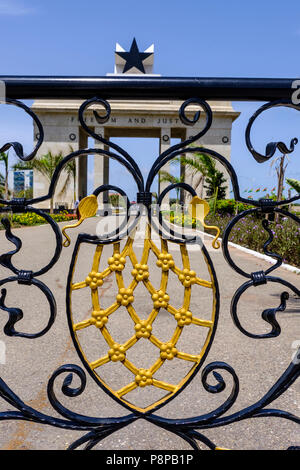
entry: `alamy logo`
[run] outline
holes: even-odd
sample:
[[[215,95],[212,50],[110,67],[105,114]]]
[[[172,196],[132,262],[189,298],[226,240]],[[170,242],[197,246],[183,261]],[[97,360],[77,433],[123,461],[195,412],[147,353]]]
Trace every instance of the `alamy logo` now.
[[[5,82],[0,80],[0,104],[6,103],[6,86]]]
[[[6,346],[4,342],[5,341],[0,341],[0,364],[5,364],[6,362]]]
[[[295,364],[299,364],[300,362],[300,340],[294,340],[291,346],[293,350],[297,350],[293,353],[292,358],[292,362]]]
[[[300,104],[300,79],[296,80],[294,80],[292,84],[292,88],[294,89],[294,88],[296,89],[292,94],[291,100],[293,104],[298,105]]]

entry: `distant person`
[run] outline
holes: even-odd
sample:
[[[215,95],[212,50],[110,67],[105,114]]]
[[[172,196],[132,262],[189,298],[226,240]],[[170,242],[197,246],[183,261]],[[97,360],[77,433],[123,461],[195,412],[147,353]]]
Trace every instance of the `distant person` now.
[[[74,212],[76,215],[78,207],[80,201],[78,200],[76,200],[74,204]]]

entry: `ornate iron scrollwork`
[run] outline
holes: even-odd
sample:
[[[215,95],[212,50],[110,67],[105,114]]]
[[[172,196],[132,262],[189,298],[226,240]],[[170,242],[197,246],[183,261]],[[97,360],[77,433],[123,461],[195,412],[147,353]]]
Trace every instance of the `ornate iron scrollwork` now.
[[[300,424],[300,418],[280,409],[269,408],[270,404],[276,399],[300,376],[300,363],[293,361],[279,379],[261,399],[247,407],[225,416],[236,402],[239,392],[239,379],[233,368],[224,362],[213,362],[205,366],[201,374],[203,387],[208,393],[217,394],[225,390],[226,382],[222,375],[222,371],[228,372],[233,382],[230,396],[213,411],[197,416],[181,419],[166,419],[154,413],[182,391],[200,369],[209,351],[217,326],[220,300],[217,277],[208,252],[196,234],[183,234],[166,227],[162,217],[161,207],[164,196],[174,188],[181,188],[189,192],[193,199],[197,197],[194,189],[186,183],[172,184],[158,196],[158,215],[154,217],[151,210],[151,187],[155,177],[165,163],[184,153],[205,153],[223,165],[230,177],[236,201],[250,203],[240,196],[238,179],[233,167],[224,156],[210,149],[188,146],[209,131],[212,123],[212,112],[207,102],[197,98],[188,99],[182,105],[179,112],[180,120],[187,125],[193,125],[201,118],[198,111],[191,120],[186,113],[187,107],[192,104],[200,105],[206,116],[205,127],[189,139],[168,149],[155,160],[146,181],[134,159],[125,150],[92,131],[84,122],[84,112],[90,105],[101,104],[105,111],[104,117],[94,110],[94,118],[102,124],[108,120],[111,112],[109,103],[102,98],[94,97],[84,102],[79,110],[79,120],[86,133],[113,150],[85,149],[70,153],[56,168],[47,194],[33,200],[0,200],[7,208],[35,213],[43,217],[50,225],[56,239],[56,247],[51,261],[36,272],[15,268],[12,257],[22,249],[22,241],[13,234],[8,219],[2,219],[7,240],[16,248],[0,256],[0,264],[11,271],[13,275],[0,281],[0,286],[13,282],[34,286],[41,290],[49,303],[50,315],[48,324],[40,333],[28,334],[17,332],[14,327],[23,316],[21,308],[6,306],[6,288],[1,289],[0,308],[10,316],[3,332],[7,335],[33,339],[47,333],[55,321],[56,305],[53,294],[48,287],[37,278],[54,267],[60,256],[63,244],[61,230],[55,221],[43,211],[32,206],[37,203],[48,200],[53,196],[58,179],[65,165],[72,159],[91,154],[105,156],[116,160],[127,169],[135,181],[138,197],[138,210],[132,222],[131,205],[127,202],[125,219],[117,231],[107,235],[80,234],[75,245],[67,283],[67,313],[70,330],[74,345],[85,368],[98,385],[107,393],[130,411],[127,416],[104,418],[81,415],[65,407],[56,396],[54,389],[56,379],[66,373],[61,390],[66,397],[78,397],[84,392],[86,385],[86,372],[80,367],[71,363],[61,366],[52,374],[47,387],[48,398],[53,408],[61,417],[57,418],[42,413],[26,404],[0,378],[0,396],[16,410],[0,413],[0,420],[22,420],[49,425],[64,429],[76,430],[86,433],[68,447],[74,449],[84,445],[87,450],[95,447],[101,440],[138,419],[144,419],[181,437],[194,449],[199,449],[198,441],[215,451],[221,448],[205,436],[205,430],[227,425],[253,417],[281,417]],[[236,215],[225,230],[222,242],[224,257],[234,271],[248,279],[234,294],[231,305],[231,313],[234,323],[241,332],[249,337],[263,339],[275,337],[280,334],[280,327],[276,319],[276,314],[285,310],[289,294],[284,290],[281,294],[279,307],[266,309],[262,313],[262,318],[271,325],[271,332],[261,335],[250,333],[241,326],[238,314],[238,304],[245,291],[270,282],[284,286],[299,296],[300,291],[289,282],[269,274],[281,265],[282,257],[267,250],[273,236],[266,220],[262,218],[262,227],[270,235],[263,247],[265,253],[275,259],[276,263],[265,271],[247,273],[233,261],[228,246],[230,233],[236,223],[251,214],[279,213],[299,223],[298,217],[280,208],[283,203],[266,200],[250,202],[256,207]],[[87,359],[78,338],[78,331],[90,327],[99,329],[108,345],[108,352],[93,362]],[[106,328],[110,317],[120,306],[125,307],[133,323],[132,335],[125,344],[118,344]],[[253,122],[261,112],[273,106],[293,106],[290,102],[277,101],[263,106],[251,117],[246,133],[246,142],[250,151],[256,160],[261,163],[272,157],[277,149],[287,153],[293,151],[298,140],[293,139],[289,149],[282,143],[268,144],[265,156],[258,154],[251,144],[250,133]],[[96,370],[109,361],[122,363],[132,374],[133,379],[121,389],[114,390],[106,384]],[[192,322],[208,331],[205,345],[193,354],[187,354],[178,348],[177,341],[184,327]],[[176,357],[189,362],[193,365],[186,377],[177,385],[155,379],[155,373],[164,363]],[[142,338],[146,338],[158,349],[157,361],[149,368],[142,369],[127,359],[127,351]],[[213,291],[212,316],[210,320],[202,320],[200,312],[190,312],[190,300],[191,288],[196,285]],[[73,320],[70,301],[73,291],[84,288],[91,289],[92,310],[91,317],[79,323]],[[141,204],[145,204],[148,217],[147,233],[141,259],[137,259],[132,246],[133,237],[129,237],[124,249],[120,250],[120,241],[126,233],[133,234],[142,212]],[[138,387],[142,389],[147,386],[155,386],[166,391],[166,397],[144,408],[129,402],[125,397],[127,393]],[[159,309],[164,307],[177,323],[174,333],[168,342],[162,342],[151,330]],[[91,269],[83,281],[73,282],[78,250],[83,243],[95,246],[95,253]],[[112,189],[126,198],[125,192],[120,188],[104,184],[82,201],[79,207],[79,223],[96,212],[96,197],[102,192]],[[118,290],[114,303],[105,309],[100,306],[97,290],[107,275],[115,274]],[[186,246],[199,243],[206,263],[209,279],[202,279],[190,267]],[[134,290],[139,283],[143,283],[146,293],[151,299],[153,309],[147,319],[142,319],[134,309]],[[19,106],[33,118],[39,130],[39,138],[35,149],[28,157],[24,157],[21,143],[6,143],[1,150],[7,150],[11,145],[22,160],[28,160],[34,157],[43,139],[43,129],[37,117],[21,103],[14,100],[7,100],[11,104]],[[174,308],[167,292],[168,276],[171,271],[177,276],[184,289],[184,298],[182,308]],[[157,266],[161,269],[161,284],[158,290],[153,287],[147,263],[150,250],[155,254]],[[168,250],[168,242],[179,245],[182,257],[183,269],[178,268]],[[113,251],[106,267],[100,271],[99,264],[104,245],[112,245]],[[125,287],[122,272],[127,262],[132,264],[130,287]],[[161,247],[156,246],[151,237],[152,229],[158,232],[161,242]],[[75,377],[81,382],[76,389],[71,386]],[[212,386],[208,380],[212,375],[217,382]],[[63,245],[68,246],[69,237],[63,229],[66,239]],[[284,202],[285,204],[299,199],[299,195]],[[215,247],[219,248],[216,232]]]

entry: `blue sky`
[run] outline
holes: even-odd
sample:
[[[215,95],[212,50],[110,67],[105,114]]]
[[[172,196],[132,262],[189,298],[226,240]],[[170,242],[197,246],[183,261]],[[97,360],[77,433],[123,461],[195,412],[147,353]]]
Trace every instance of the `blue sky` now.
[[[299,16],[300,12],[299,0],[287,0],[243,1],[231,0],[210,2],[198,0],[135,1],[65,0],[40,1],[34,0],[0,0],[1,42],[1,75],[104,75],[108,72],[113,72],[115,43],[119,42],[127,51],[134,36],[142,51],[154,42],[155,48],[154,72],[163,76],[268,77],[300,78],[299,62],[300,36]],[[243,113],[233,125],[232,148],[232,162],[239,176],[242,191],[249,187],[274,187],[276,178],[268,163],[258,165],[247,150],[244,139],[244,131],[250,116],[259,107],[260,103],[233,103],[234,108]],[[253,141],[257,149],[263,153],[267,142],[282,140],[288,144],[293,137],[300,137],[300,115],[297,111],[281,109],[267,113],[265,117],[258,121],[253,131]],[[9,110],[1,104],[0,123],[0,144],[13,139],[22,142],[26,150],[30,150],[32,133],[30,120],[25,119],[21,111]],[[158,142],[151,139],[148,143],[134,139],[131,143],[125,142],[126,147],[146,170],[158,151]],[[300,142],[295,152],[291,156],[286,176],[300,179]],[[125,187],[131,184],[125,181]]]

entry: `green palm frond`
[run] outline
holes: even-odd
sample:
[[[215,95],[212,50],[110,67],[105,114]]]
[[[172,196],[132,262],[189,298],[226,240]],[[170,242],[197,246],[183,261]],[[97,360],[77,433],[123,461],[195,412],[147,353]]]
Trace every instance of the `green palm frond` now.
[[[51,181],[55,170],[58,165],[64,158],[62,152],[57,153],[59,154],[53,154],[50,150],[48,153],[38,158],[25,162],[20,162],[12,166],[14,170],[25,170],[32,169],[37,171],[43,175],[49,181]]]
[[[208,184],[203,186],[208,190],[207,195],[211,197],[217,194],[217,198],[221,199],[226,197],[226,193],[227,187],[223,184],[227,182],[223,173],[217,169],[215,160],[208,154],[204,152],[189,153],[187,148],[186,154],[176,157],[172,162],[177,165],[180,164],[189,169],[192,173],[193,177],[198,174],[202,175],[201,178]],[[184,175],[178,178],[165,171],[160,171],[160,181],[166,181],[172,184],[177,183],[184,182]],[[199,180],[198,182],[194,182],[195,186],[199,185]]]
[[[33,169],[32,162],[30,161],[26,161],[28,162],[19,162],[11,166],[13,167],[11,167],[14,171],[21,170],[28,170]]]
[[[194,172],[199,172],[206,176],[207,172],[205,165],[198,160],[192,158],[186,157],[182,157],[181,163],[189,169]]]
[[[5,167],[6,172],[8,169],[8,153],[4,152],[0,152],[0,161],[4,162]]]
[[[168,182],[172,184],[176,184],[180,183],[184,181],[184,176],[177,177],[167,172],[168,171],[161,170],[159,174],[159,178],[160,182]]]
[[[5,199],[9,199],[8,198],[10,192],[8,186],[8,177],[9,169],[8,156],[8,152],[0,152],[0,161],[4,163],[5,170],[4,183],[4,191]]]
[[[60,164],[64,157],[62,153],[54,154],[52,152],[48,152],[48,153],[40,157],[30,161],[24,162],[18,162],[12,166],[13,170],[35,170],[42,174],[50,182],[53,176],[55,169]],[[72,178],[75,180],[76,174],[76,165],[75,160],[71,160],[64,166],[64,170],[67,174],[67,180],[64,186],[69,184]]]
[[[286,179],[287,184],[288,184],[295,190],[300,194],[300,181],[295,179],[289,178]]]
[[[216,165],[214,159],[207,154],[198,152],[191,155],[193,156],[183,156],[179,157],[179,161],[190,169],[202,173],[203,175],[212,176],[216,170]]]

